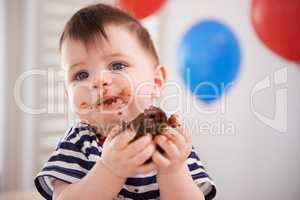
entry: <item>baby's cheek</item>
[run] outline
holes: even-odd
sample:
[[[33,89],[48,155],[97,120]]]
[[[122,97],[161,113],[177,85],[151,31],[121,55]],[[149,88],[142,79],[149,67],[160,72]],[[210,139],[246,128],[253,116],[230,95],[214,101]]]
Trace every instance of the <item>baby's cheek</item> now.
[[[135,96],[142,99],[146,99],[151,97],[151,95],[153,92],[154,85],[153,82],[149,81],[143,81],[139,82],[136,82],[135,89]]]
[[[150,85],[149,82],[148,84],[144,84],[137,88],[136,91],[136,95],[142,98],[150,98],[153,90],[153,84]]]
[[[94,98],[97,98],[92,96],[94,96],[89,88],[89,87],[81,85],[81,86],[74,87],[71,91],[70,89],[70,104],[71,104],[73,109],[75,112],[83,114],[83,112],[85,112],[90,109],[94,101],[95,103],[97,99]]]
[[[134,91],[134,83],[130,77],[131,76],[118,76],[120,77],[115,77],[113,80],[114,84],[113,85],[110,89],[116,91],[112,93],[118,93],[122,95],[124,97],[130,98],[132,95]]]
[[[152,98],[153,84],[150,83],[152,82],[142,81],[144,82],[139,82],[137,81],[134,86],[132,99],[134,104],[134,107],[140,112],[149,107],[152,103]]]
[[[117,78],[119,79],[115,81],[118,82],[118,85],[121,85],[123,89],[124,90],[128,92],[126,93],[129,93],[134,96],[138,95],[143,96],[147,95],[147,94],[151,93],[151,89],[153,88],[153,84],[150,81],[140,80],[141,78],[139,74],[126,74],[126,76],[124,75]]]

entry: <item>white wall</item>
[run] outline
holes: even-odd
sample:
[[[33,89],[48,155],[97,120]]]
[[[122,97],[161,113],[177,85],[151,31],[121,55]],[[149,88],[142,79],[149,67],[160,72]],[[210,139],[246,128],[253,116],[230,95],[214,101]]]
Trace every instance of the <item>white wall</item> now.
[[[235,200],[270,199],[277,200],[286,199],[293,200],[300,199],[300,179],[299,175],[300,163],[299,157],[300,147],[300,95],[299,91],[300,79],[300,67],[285,61],[268,50],[257,37],[250,22],[250,0],[232,0],[228,1],[206,0],[193,0],[187,1],[173,0],[168,2],[161,14],[163,19],[160,42],[160,47],[163,64],[168,65],[170,80],[179,80],[176,63],[176,51],[179,40],[185,30],[195,22],[207,18],[213,18],[221,21],[230,26],[237,36],[241,44],[242,58],[241,68],[234,87],[227,93],[226,100],[227,105],[225,113],[220,111],[218,102],[210,106],[202,107],[202,109],[215,109],[219,113],[211,115],[200,113],[193,106],[190,112],[182,111],[181,115],[184,119],[197,120],[201,123],[217,127],[219,123],[226,126],[233,125],[235,131],[231,134],[220,134],[214,131],[207,134],[192,133],[195,145],[215,182],[218,188],[218,200]],[[255,113],[262,113],[270,118],[274,118],[276,105],[275,96],[279,90],[284,93],[287,89],[288,94],[287,99],[287,130],[283,133],[267,125],[265,120],[258,119]],[[251,106],[251,92],[258,82],[269,76],[272,86],[254,95],[253,110]],[[287,69],[288,81],[274,88],[274,72],[283,68],[282,76]],[[284,116],[285,105],[281,104],[277,110],[283,109],[282,117],[275,126],[285,121]],[[169,103],[170,108],[176,108],[181,107],[174,103]]]
[[[4,34],[4,20],[5,22],[4,15],[4,0],[0,0],[0,98],[0,111],[2,111],[4,110],[4,98],[1,97],[4,97],[4,84],[3,80],[4,76]],[[4,119],[3,121],[4,113],[2,112],[0,114],[0,176],[1,178],[3,167],[3,155],[4,147],[3,149],[4,143],[3,139],[4,129],[4,123],[3,125]],[[0,182],[0,191],[1,189],[1,180]]]

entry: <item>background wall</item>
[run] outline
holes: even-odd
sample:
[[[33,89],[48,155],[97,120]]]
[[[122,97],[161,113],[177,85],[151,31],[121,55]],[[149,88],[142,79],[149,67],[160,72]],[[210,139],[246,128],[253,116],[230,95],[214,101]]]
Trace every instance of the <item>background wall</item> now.
[[[181,112],[184,119],[193,120],[191,124],[207,125],[212,129],[205,131],[193,132],[194,142],[201,156],[218,187],[218,199],[284,199],[295,200],[300,198],[300,183],[298,170],[300,166],[299,154],[300,150],[300,95],[299,91],[300,79],[300,66],[281,59],[266,48],[256,35],[250,20],[250,1],[244,0],[219,1],[215,0],[190,1],[172,0],[166,6],[162,14],[161,45],[163,63],[169,67],[170,80],[179,80],[176,59],[176,52],[179,41],[185,31],[195,22],[209,18],[220,20],[232,29],[240,42],[242,54],[242,61],[240,71],[233,87],[226,95],[226,99],[209,106],[198,105],[202,111],[209,110],[215,110],[216,114],[204,114],[192,106],[191,112],[185,111]],[[282,116],[282,120],[287,122],[287,130],[282,133],[268,125],[256,117],[257,112],[273,120],[276,115],[282,115],[286,113],[280,113],[278,108],[287,109],[287,117]],[[251,94],[254,88],[259,82],[268,77],[270,78],[271,86],[257,93]],[[287,104],[279,105],[279,99],[274,99],[278,91],[287,91]],[[279,76],[287,74],[287,82],[275,86],[274,78],[275,71]],[[170,102],[170,107],[177,108],[179,104]],[[235,127],[233,131],[226,132],[231,126]],[[226,109],[223,113],[221,108],[224,103]],[[188,101],[179,106],[183,107]],[[221,130],[224,125],[225,133]],[[254,99],[251,105],[251,98]]]
[[[300,95],[299,91],[300,79],[300,66],[283,60],[268,50],[258,38],[250,22],[250,0],[230,0],[226,1],[208,0],[169,0],[159,12],[143,21],[153,36],[163,64],[167,66],[169,76],[168,83],[177,82],[180,86],[179,90],[170,84],[165,87],[164,97],[175,95],[160,104],[170,113],[177,111],[183,121],[190,126],[194,143],[209,173],[216,183],[218,190],[217,199],[222,200],[278,199],[296,200],[300,199],[300,179],[298,171],[300,167],[299,153],[300,149]],[[58,140],[69,125],[66,119],[65,100],[62,94],[62,79],[59,66],[59,56],[57,46],[60,32],[66,20],[79,8],[90,3],[100,1],[72,0],[26,0],[0,0],[0,110],[5,110],[0,116],[0,192],[26,191],[34,190],[32,182],[33,178],[54,148]],[[234,85],[223,98],[210,105],[203,105],[200,101],[191,106],[192,97],[182,83],[178,72],[177,57],[176,53],[180,39],[187,29],[194,23],[209,18],[221,21],[232,29],[240,42],[242,60],[239,73]],[[21,89],[23,99],[26,105],[38,108],[45,107],[47,113],[36,115],[26,113],[16,104],[13,92],[16,81],[25,72],[32,69],[43,70],[47,75],[25,81]],[[270,86],[258,92],[253,91],[259,85],[264,84],[263,80],[269,80]],[[280,131],[278,126],[286,123],[286,130]],[[267,124],[274,119],[280,119],[272,124]],[[55,102],[54,107],[49,106],[48,102]],[[4,1],[6,7],[9,12],[4,13]],[[6,173],[1,175],[1,165]],[[101,2],[113,3],[113,1],[106,0]],[[8,27],[3,29],[4,21]]]
[[[0,96],[4,96],[2,92],[4,89],[4,80],[3,82],[4,74],[4,55],[5,51],[3,50],[5,49],[4,44],[4,36],[5,38],[4,32],[5,34],[4,27],[5,20],[4,9],[4,0],[0,0]],[[2,177],[3,171],[3,159],[4,147],[3,149],[4,141],[4,132],[2,131],[0,131],[0,177]],[[4,126],[4,122],[3,117],[4,119],[4,113],[1,113],[0,116],[0,130],[3,130]],[[0,110],[3,110],[4,106],[4,102],[3,98],[0,98]],[[2,182],[0,179],[0,188],[2,188]]]

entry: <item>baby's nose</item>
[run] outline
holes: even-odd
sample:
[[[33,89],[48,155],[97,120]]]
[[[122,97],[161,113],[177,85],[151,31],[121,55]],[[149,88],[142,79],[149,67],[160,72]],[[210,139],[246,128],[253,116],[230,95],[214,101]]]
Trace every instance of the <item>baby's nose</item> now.
[[[92,82],[92,88],[96,89],[103,88],[109,86],[112,82],[110,78],[106,77],[105,77],[101,79],[99,78],[95,78]]]

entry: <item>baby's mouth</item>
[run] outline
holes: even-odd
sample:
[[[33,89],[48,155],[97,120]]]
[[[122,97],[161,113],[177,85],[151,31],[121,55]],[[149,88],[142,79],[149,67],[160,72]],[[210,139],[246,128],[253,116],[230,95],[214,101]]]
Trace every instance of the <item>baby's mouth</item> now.
[[[117,96],[113,96],[111,97],[107,97],[102,100],[98,99],[94,106],[95,109],[96,107],[96,110],[111,110],[120,109],[125,105],[126,105],[128,101],[125,99],[121,97]]]

